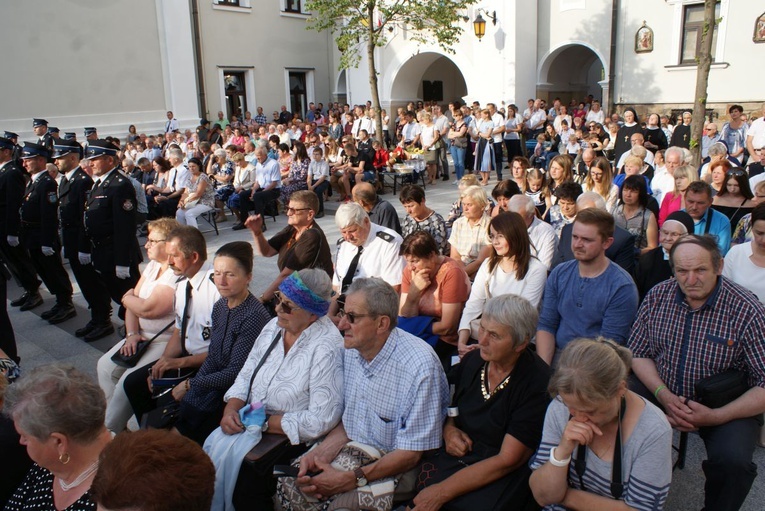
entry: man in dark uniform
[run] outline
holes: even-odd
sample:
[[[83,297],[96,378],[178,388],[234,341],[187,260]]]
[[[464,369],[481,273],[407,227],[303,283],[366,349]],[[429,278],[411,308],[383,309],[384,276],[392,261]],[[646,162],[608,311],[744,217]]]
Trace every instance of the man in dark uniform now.
[[[41,314],[42,318],[53,324],[60,323],[77,315],[72,302],[73,291],[68,275],[64,269],[60,255],[60,242],[58,236],[58,202],[57,185],[46,170],[47,161],[51,158],[51,154],[43,145],[26,142],[22,154],[22,159],[27,170],[32,177],[27,187],[20,211],[21,219],[21,240],[24,246],[29,252],[32,264],[50,292],[56,297],[56,303],[53,308]]]
[[[56,127],[49,127],[48,131],[53,139],[54,145],[59,138],[60,140],[60,129]]]
[[[15,152],[16,144],[8,138],[0,138],[0,255],[17,282],[26,292],[20,297],[12,301],[11,305],[15,307],[24,306],[28,301],[30,305],[25,311],[42,303],[42,299],[38,291],[40,283],[27,251],[20,244],[20,218],[19,211],[24,197],[26,184],[24,171],[18,166],[13,158]]]
[[[84,218],[85,231],[92,244],[92,261],[96,270],[101,276],[112,299],[119,304],[125,293],[134,287],[140,277],[138,265],[142,259],[136,235],[136,221],[135,217],[137,204],[135,190],[128,178],[117,169],[119,162],[116,146],[104,140],[92,140],[89,144],[84,156],[91,162],[94,184],[87,202]],[[124,320],[124,309],[120,304],[119,317]]]
[[[76,141],[77,140],[75,132],[65,132],[64,137],[65,141],[66,140]]]
[[[109,292],[91,262],[91,244],[85,233],[83,218],[88,195],[93,185],[93,179],[78,165],[84,152],[77,142],[65,140],[57,140],[54,146],[54,159],[59,170],[66,178],[59,189],[60,213],[64,255],[69,261],[71,269],[86,301],[90,305],[91,319],[86,326],[75,331],[75,335],[90,343],[114,332],[114,327],[110,321],[111,311],[111,300]]]
[[[33,118],[33,130],[36,136],[38,136],[37,144],[44,146],[48,151],[51,155],[53,151],[53,138],[51,134],[48,129],[48,124],[47,120],[43,119]]]
[[[97,128],[93,127],[85,127],[84,130],[84,135],[88,143],[94,140],[98,140]]]
[[[26,176],[25,170],[21,161],[21,155],[22,149],[18,142],[18,134],[9,131],[5,131],[3,137],[10,140],[13,144],[14,148],[13,150],[12,159],[16,165],[22,172]]]

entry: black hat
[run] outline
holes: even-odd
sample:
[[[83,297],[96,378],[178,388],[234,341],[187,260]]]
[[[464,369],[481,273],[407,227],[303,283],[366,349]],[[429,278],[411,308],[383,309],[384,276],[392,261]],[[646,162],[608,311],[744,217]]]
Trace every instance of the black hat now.
[[[60,129],[57,127],[49,127],[48,131],[52,133],[60,133]]]
[[[54,159],[62,157],[72,153],[77,153],[81,158],[83,155],[83,150],[79,143],[71,140],[61,139],[55,142],[54,146],[54,152],[52,156]]]
[[[84,136],[86,137],[90,135],[98,133],[95,127],[85,127],[84,130]]]
[[[105,140],[94,140],[89,143],[85,153],[85,159],[90,159],[106,155],[117,157],[117,148],[112,143]]]
[[[64,139],[69,140],[76,140],[76,133],[72,132],[65,132],[64,137]]]
[[[5,137],[0,137],[0,148],[13,150],[15,148],[15,144],[9,139]]]
[[[5,131],[3,137],[9,139],[18,139],[18,134],[9,131]]]
[[[44,119],[34,118],[33,119],[33,127],[46,126],[48,125],[48,121]]]
[[[50,157],[50,153],[46,147],[42,145],[30,142],[24,142],[23,150],[21,155],[21,159],[28,159],[36,157],[43,157],[47,159]]]
[[[694,234],[695,224],[691,216],[687,212],[678,210],[668,215],[664,222],[664,224],[669,221],[673,221],[677,222],[681,224],[686,228],[687,234]]]

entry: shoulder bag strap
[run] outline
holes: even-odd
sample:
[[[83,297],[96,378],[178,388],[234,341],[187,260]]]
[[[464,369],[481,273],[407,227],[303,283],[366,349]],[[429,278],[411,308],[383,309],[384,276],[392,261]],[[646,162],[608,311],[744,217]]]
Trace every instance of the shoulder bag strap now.
[[[254,380],[259,371],[268,358],[271,353],[274,349],[281,338],[281,329],[279,329],[276,335],[268,348],[264,354],[256,367],[253,372],[249,382],[247,399],[245,400],[246,404],[250,399],[251,391]]]
[[[706,216],[705,223],[705,227],[704,234],[709,234],[711,228],[712,214],[712,210],[711,205],[708,209]]]

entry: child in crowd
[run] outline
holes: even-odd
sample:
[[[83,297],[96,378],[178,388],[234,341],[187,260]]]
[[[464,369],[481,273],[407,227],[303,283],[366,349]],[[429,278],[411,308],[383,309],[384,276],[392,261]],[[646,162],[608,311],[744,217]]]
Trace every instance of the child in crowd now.
[[[546,156],[550,151],[552,147],[552,142],[543,134],[539,134],[537,137],[537,143],[534,150],[534,153],[531,159],[531,164],[535,166],[540,166],[544,167],[546,160]]]
[[[575,160],[580,153],[582,149],[576,134],[569,135],[568,141],[565,148],[565,152],[571,157],[572,161]]]
[[[373,166],[376,171],[381,172],[387,172],[389,164],[389,153],[377,139],[372,142],[373,156]]]
[[[307,177],[308,190],[312,191],[318,196],[319,202],[319,210],[315,217],[321,219],[324,215],[324,195],[329,187],[329,164],[323,157],[323,150],[319,147],[315,147],[312,151],[312,160],[309,166]]]
[[[551,206],[551,200],[548,193],[544,190],[545,175],[544,171],[538,168],[530,168],[527,174],[527,186],[525,194],[532,199],[540,217],[544,217],[547,213]]]
[[[557,151],[561,154],[566,154],[566,147],[571,137],[576,135],[575,131],[569,127],[567,120],[563,119],[560,124],[561,126],[560,132],[558,134],[560,137],[560,144]]]

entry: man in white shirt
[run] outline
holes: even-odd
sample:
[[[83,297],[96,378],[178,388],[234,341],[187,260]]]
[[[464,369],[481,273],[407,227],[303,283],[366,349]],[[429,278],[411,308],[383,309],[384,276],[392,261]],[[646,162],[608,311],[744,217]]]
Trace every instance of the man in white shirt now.
[[[449,120],[443,113],[440,105],[433,105],[433,121],[435,128],[440,134],[441,146],[437,151],[437,163],[441,170],[440,170],[443,182],[449,180],[449,166],[447,156],[449,150],[447,137],[449,129]]]
[[[529,133],[527,135],[527,140],[536,139],[536,136],[542,132],[544,128],[544,124],[547,119],[547,116],[544,110],[540,108],[541,103],[541,99],[536,99],[529,112],[529,115],[526,122],[526,127]],[[525,114],[523,118],[527,118]]]
[[[405,115],[407,123],[402,130],[402,139],[398,146],[407,147],[416,144],[420,136],[421,128],[419,124],[415,122],[415,113],[411,111],[407,111]]]
[[[491,115],[491,119],[493,124],[492,139],[493,148],[494,152],[495,166],[498,181],[502,181],[503,159],[503,136],[505,128],[505,121],[503,116],[497,110],[495,103],[488,103],[487,107]]]
[[[658,203],[661,204],[666,193],[674,191],[675,184],[674,179],[674,172],[683,162],[683,152],[681,148],[675,147],[669,147],[664,154],[665,164],[663,168],[660,167],[655,169],[654,176],[650,184],[651,189]]]
[[[255,150],[256,161],[255,168],[255,180],[250,190],[245,190],[240,193],[240,219],[232,228],[232,230],[241,230],[245,228],[244,223],[251,211],[256,215],[262,215],[267,205],[278,198],[280,194],[281,178],[278,161],[268,158],[266,149],[258,146]]]
[[[549,224],[538,219],[536,215],[536,208],[531,198],[523,194],[511,197],[508,203],[508,211],[517,213],[522,216],[526,224],[531,244],[531,253],[539,259],[547,268],[549,273],[556,254],[558,243],[558,239],[555,233],[555,229]]]
[[[760,148],[765,147],[765,102],[762,106],[762,116],[754,120],[747,132],[746,145],[750,155],[750,162],[761,162],[763,155],[759,152],[755,152],[755,148]]]
[[[168,120],[165,124],[165,133],[171,133],[180,130],[180,126],[178,120],[174,118],[172,111],[168,111],[166,115]]]

